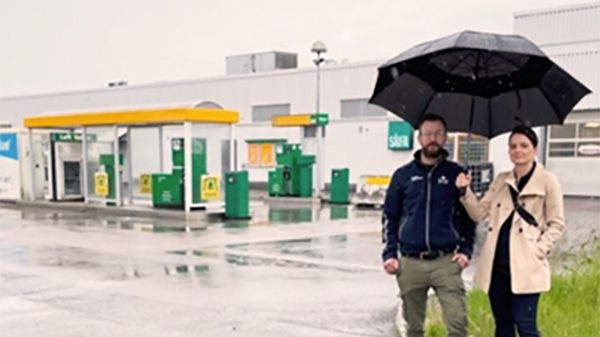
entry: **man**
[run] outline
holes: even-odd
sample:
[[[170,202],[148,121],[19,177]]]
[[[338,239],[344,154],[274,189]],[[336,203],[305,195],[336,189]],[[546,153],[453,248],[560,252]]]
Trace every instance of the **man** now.
[[[453,182],[462,169],[459,165],[446,159],[448,153],[442,148],[447,140],[446,123],[439,115],[427,114],[420,123],[418,140],[422,148],[414,154],[414,160],[396,170],[392,178],[387,192],[383,213],[383,238],[385,245],[383,252],[384,269],[388,274],[396,275],[403,304],[403,315],[407,325],[407,337],[423,337],[428,289],[433,288],[440,302],[449,337],[467,337],[467,312],[464,285],[461,276],[462,270],[468,266],[472,251],[475,229],[474,225],[459,201],[460,192]],[[398,251],[402,257],[398,258]]]

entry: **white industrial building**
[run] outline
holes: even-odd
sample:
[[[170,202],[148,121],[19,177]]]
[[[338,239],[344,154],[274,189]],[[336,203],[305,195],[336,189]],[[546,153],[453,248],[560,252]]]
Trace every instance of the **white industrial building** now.
[[[548,56],[592,90],[592,94],[584,97],[567,119],[563,127],[551,127],[547,135],[548,144],[546,148],[545,159],[546,166],[560,177],[565,194],[600,196],[600,2],[584,4],[516,13],[514,19],[514,32],[526,36],[541,47]]]
[[[278,61],[278,53],[264,53],[228,58],[228,75],[214,78],[141,85],[117,86],[80,91],[0,98],[0,118],[20,128],[24,117],[52,113],[120,110],[153,107],[186,106],[222,107],[240,112],[240,123],[235,126],[236,147],[233,166],[239,169],[249,169],[251,182],[266,184],[268,171],[273,169],[273,160],[262,160],[251,153],[250,143],[268,144],[274,140],[284,139],[292,143],[302,143],[306,152],[316,153],[317,143],[316,128],[273,128],[270,117],[277,115],[314,113],[316,105],[316,67],[295,69],[296,60],[292,54],[280,53],[282,59]],[[572,74],[594,92],[578,104],[564,126],[539,129],[543,140],[540,159],[560,177],[566,195],[600,196],[600,79],[600,2],[516,13],[514,17],[514,32],[528,37],[540,46],[553,60]],[[393,55],[382,55],[382,59],[370,62],[322,65],[320,73],[320,111],[329,114],[329,121],[321,147],[321,174],[326,184],[332,168],[350,168],[350,181],[356,184],[362,175],[390,175],[396,167],[411,159],[413,150],[389,150],[388,145],[389,122],[399,120],[393,114],[367,103],[374,86],[378,66]],[[496,172],[508,169],[511,165],[507,155],[506,136],[501,136],[489,142],[481,139],[475,141],[478,160],[494,162]],[[464,136],[454,135],[449,148],[457,160]],[[398,46],[398,53],[411,46]]]

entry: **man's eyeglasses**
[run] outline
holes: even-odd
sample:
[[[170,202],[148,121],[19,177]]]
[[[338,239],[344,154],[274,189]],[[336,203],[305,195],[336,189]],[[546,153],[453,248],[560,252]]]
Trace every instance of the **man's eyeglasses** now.
[[[437,130],[439,131],[431,132],[423,132],[419,135],[425,138],[440,138],[445,135],[446,132],[443,130]]]

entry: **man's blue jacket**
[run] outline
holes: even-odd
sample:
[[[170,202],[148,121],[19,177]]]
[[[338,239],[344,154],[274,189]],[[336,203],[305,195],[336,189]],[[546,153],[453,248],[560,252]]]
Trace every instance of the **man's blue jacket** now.
[[[445,150],[441,160],[434,166],[426,166],[421,163],[420,158],[421,151],[417,151],[414,155],[414,160],[396,170],[392,177],[386,196],[382,217],[384,249],[383,254],[384,261],[390,258],[397,258],[398,251],[405,254],[415,254],[423,252],[442,250],[448,252],[454,249],[471,257],[475,232],[475,225],[466,212],[459,200],[459,191],[455,184],[456,177],[463,170],[459,165],[446,159],[447,154]]]

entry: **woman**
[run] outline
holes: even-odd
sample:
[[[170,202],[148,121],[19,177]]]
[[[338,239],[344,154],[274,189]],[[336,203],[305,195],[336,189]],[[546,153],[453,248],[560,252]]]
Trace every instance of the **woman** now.
[[[475,283],[488,294],[496,325],[496,337],[515,337],[515,326],[521,337],[539,337],[536,320],[539,294],[550,290],[550,270],[547,257],[555,243],[562,235],[565,228],[563,199],[560,185],[556,177],[535,160],[538,142],[535,132],[529,127],[519,126],[514,128],[509,137],[509,156],[514,165],[513,171],[500,173],[492,183],[487,193],[478,201],[472,191],[468,188],[472,177],[464,174],[459,175],[456,180],[456,187],[467,189],[461,201],[474,221],[484,221],[488,223],[488,232],[479,257],[475,275]]]

